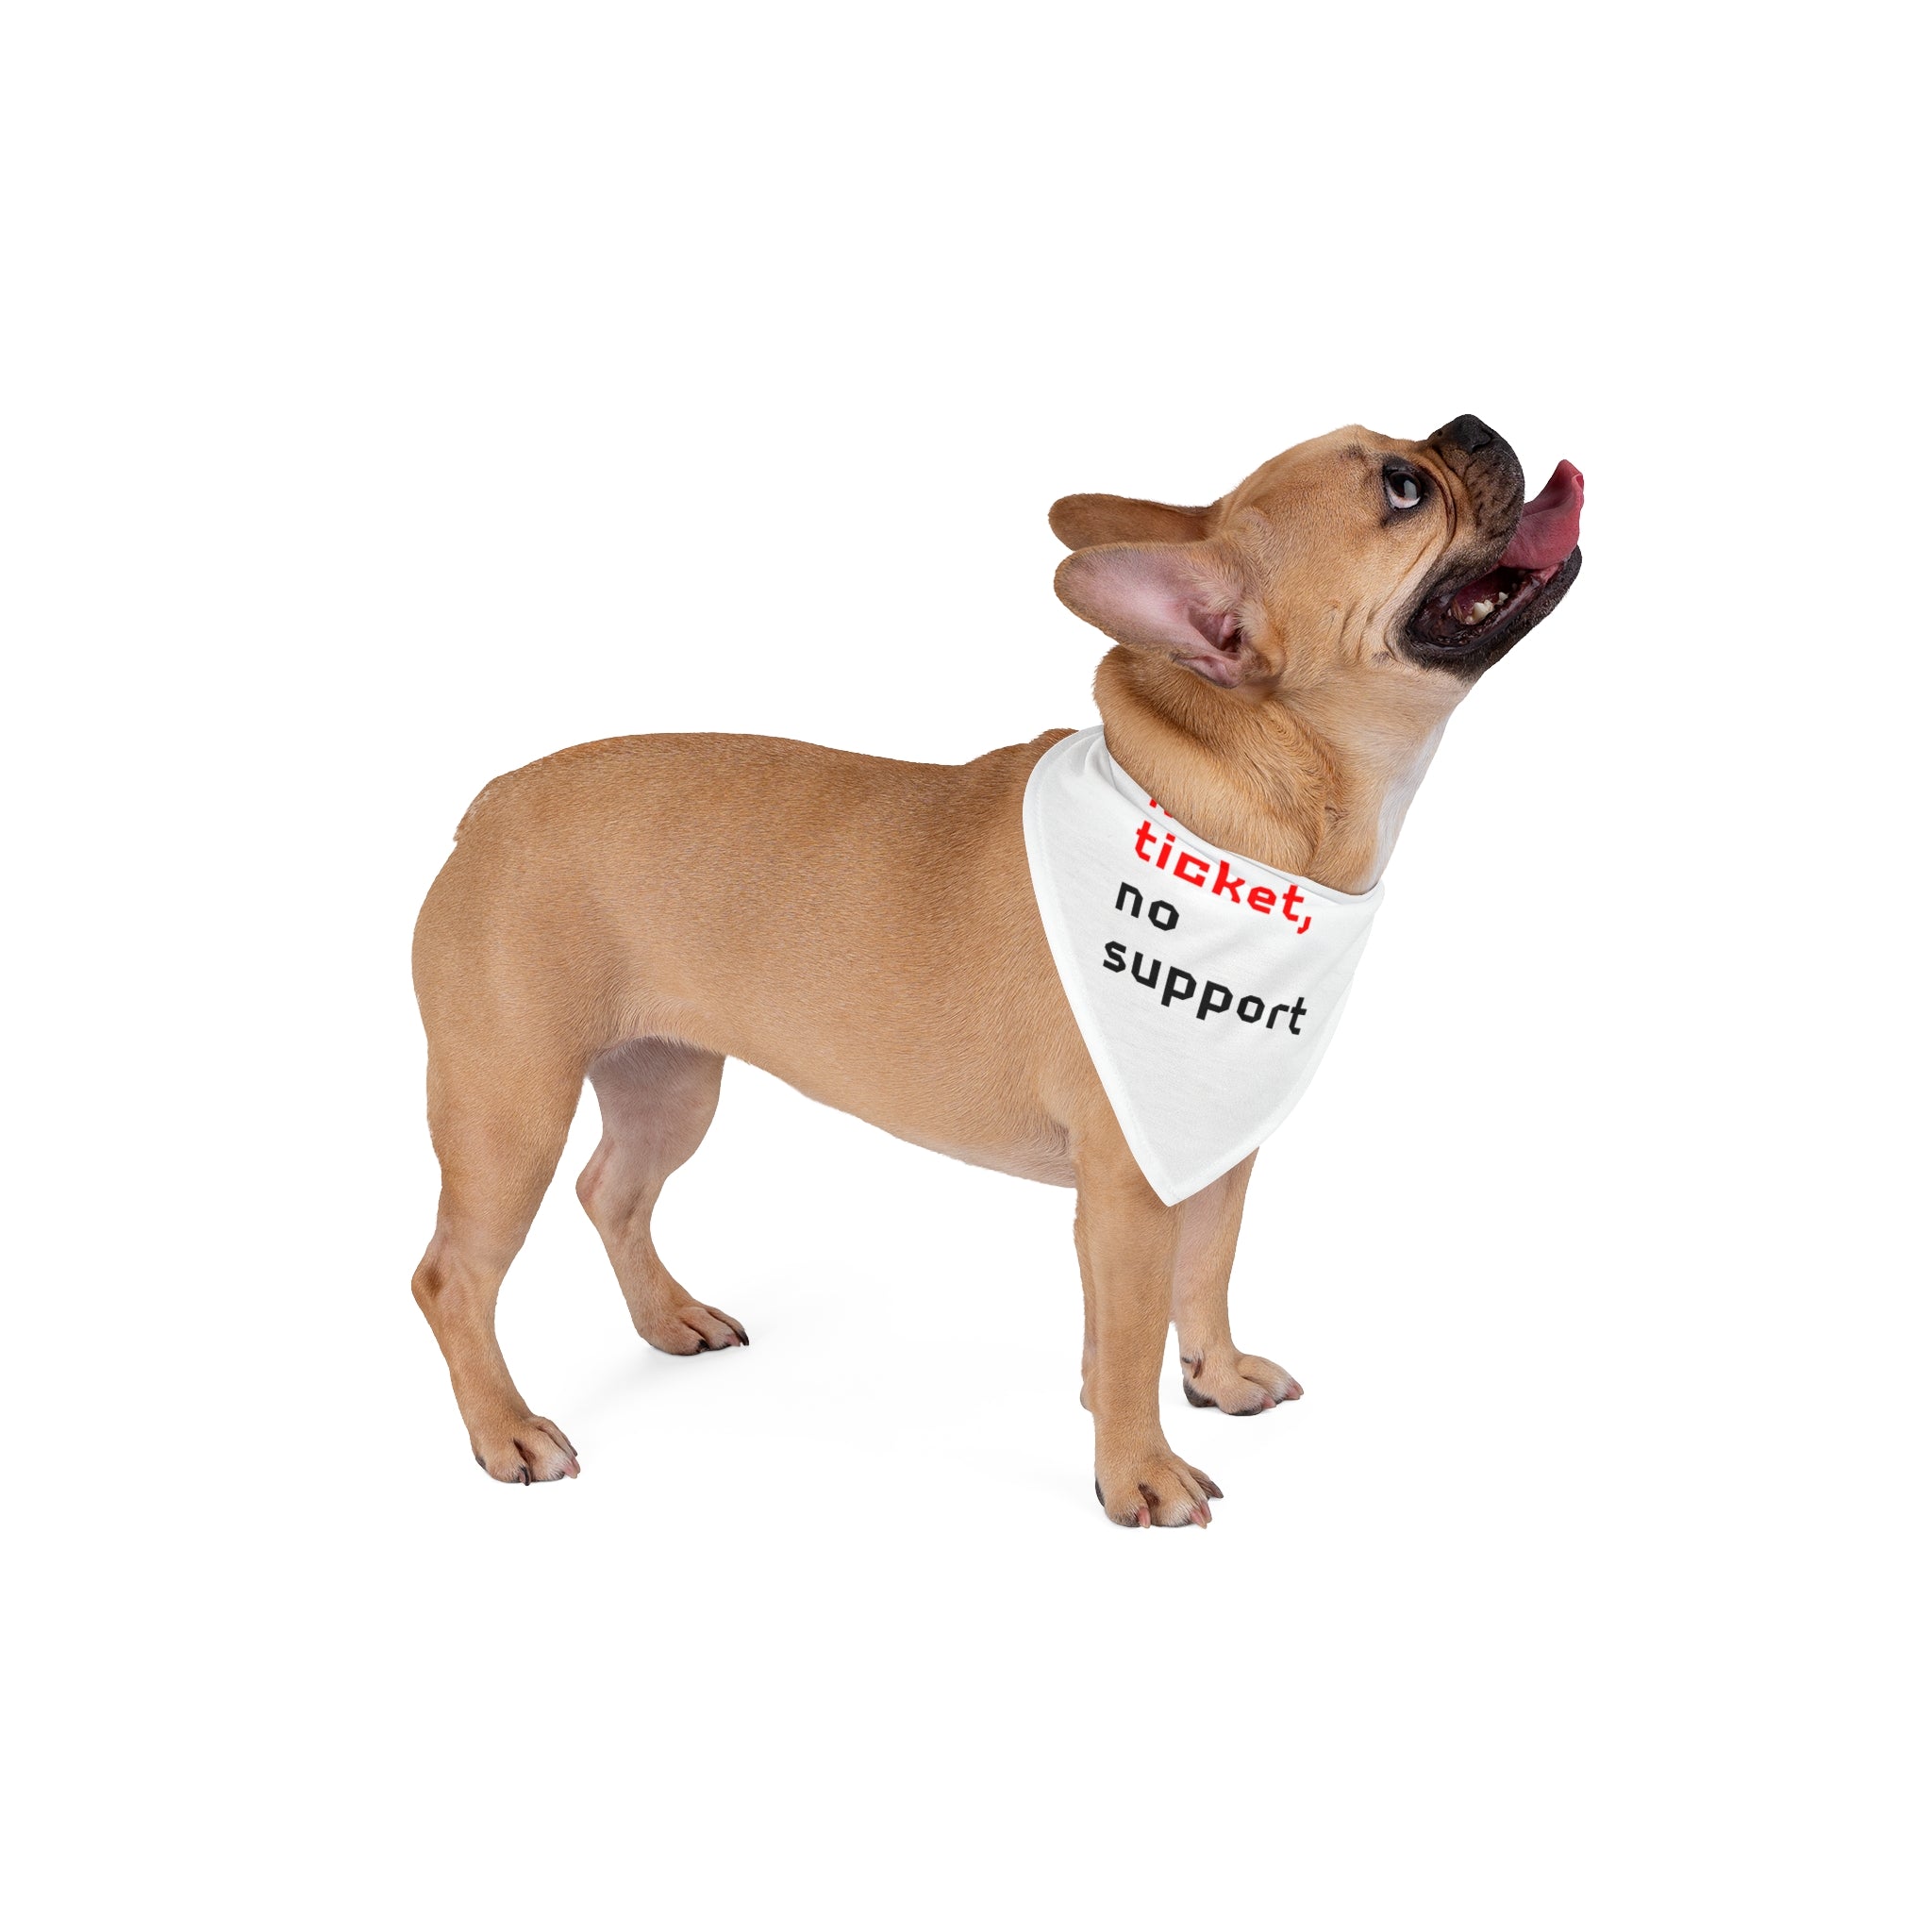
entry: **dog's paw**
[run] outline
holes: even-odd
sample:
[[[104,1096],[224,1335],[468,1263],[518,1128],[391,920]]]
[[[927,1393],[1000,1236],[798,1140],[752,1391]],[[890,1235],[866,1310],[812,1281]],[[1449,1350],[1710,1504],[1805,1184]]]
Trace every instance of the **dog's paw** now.
[[[1096,1478],[1095,1492],[1110,1520],[1125,1527],[1207,1525],[1211,1519],[1208,1501],[1224,1494],[1210,1477],[1164,1450],[1102,1471]]]
[[[691,1300],[665,1305],[633,1316],[638,1331],[652,1347],[673,1355],[685,1356],[748,1345],[749,1338],[743,1326],[726,1312]]]
[[[561,1430],[553,1423],[541,1417],[529,1415],[507,1419],[502,1424],[473,1435],[472,1444],[476,1463],[496,1481],[525,1485],[578,1476],[579,1466],[575,1450]]]
[[[1268,1359],[1229,1352],[1224,1355],[1182,1358],[1182,1387],[1189,1404],[1198,1407],[1213,1407],[1230,1414],[1249,1417],[1302,1396],[1302,1386],[1284,1370]]]

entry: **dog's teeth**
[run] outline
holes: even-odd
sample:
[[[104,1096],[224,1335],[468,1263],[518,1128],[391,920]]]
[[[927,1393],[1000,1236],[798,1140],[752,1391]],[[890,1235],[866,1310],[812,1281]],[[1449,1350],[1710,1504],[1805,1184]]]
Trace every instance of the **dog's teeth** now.
[[[1490,600],[1485,599],[1470,607],[1461,621],[1466,625],[1473,625],[1480,622],[1490,616],[1496,606]]]

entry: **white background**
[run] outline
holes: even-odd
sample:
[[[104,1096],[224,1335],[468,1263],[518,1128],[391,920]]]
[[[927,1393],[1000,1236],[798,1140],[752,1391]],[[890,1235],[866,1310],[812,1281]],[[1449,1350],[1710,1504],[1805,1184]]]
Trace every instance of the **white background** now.
[[[1924,1924],[1925,1403],[1919,919],[1927,471],[1904,50],[1856,6],[1800,26],[1778,9],[1153,8],[51,7],[13,10],[0,55],[8,905],[8,1583],[12,1918],[22,1925],[1900,1926]],[[1068,1195],[944,1163],[733,1067],[717,1127],[660,1215],[672,1267],[751,1327],[752,1350],[672,1361],[639,1342],[569,1183],[595,1137],[588,1108],[501,1311],[514,1374],[583,1452],[580,1482],[509,1491],[477,1473],[408,1279],[433,1216],[408,931],[460,810],[489,776],[573,741],[636,730],[741,728],[939,761],[1088,721],[1099,640],[1054,602],[1046,505],[1075,489],[1208,500],[1280,447],[1351,420],[1418,437],[1464,409],[1498,426],[1539,484],[1559,456],[1586,472],[1585,571],[1565,607],[1465,705],[1411,817],[1349,1019],[1310,1098],[1262,1158],[1236,1278],[1237,1335],[1307,1383],[1300,1406],[1246,1423],[1166,1401],[1172,1440],[1226,1490],[1208,1533],[1124,1534],[1092,1502]]]

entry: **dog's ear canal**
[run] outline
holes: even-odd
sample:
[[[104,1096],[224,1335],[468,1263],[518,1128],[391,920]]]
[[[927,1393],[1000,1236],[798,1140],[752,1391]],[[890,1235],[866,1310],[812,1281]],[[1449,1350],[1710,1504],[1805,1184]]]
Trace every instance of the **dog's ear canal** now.
[[[1104,494],[1077,494],[1058,499],[1047,514],[1054,534],[1072,550],[1116,543],[1180,543],[1199,541],[1207,537],[1214,506],[1188,508]]]
[[[1067,607],[1120,642],[1142,648],[1199,655],[1204,642],[1225,651],[1239,649],[1245,585],[1238,564],[1214,542],[1143,545],[1120,544],[1082,550],[1061,561],[1056,575],[1055,590]]]

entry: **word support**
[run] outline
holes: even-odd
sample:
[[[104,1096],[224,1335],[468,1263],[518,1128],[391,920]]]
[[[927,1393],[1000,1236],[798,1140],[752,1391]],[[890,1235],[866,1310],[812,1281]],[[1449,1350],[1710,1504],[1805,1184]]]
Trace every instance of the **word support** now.
[[[1200,982],[1194,974],[1178,965],[1167,964],[1162,984],[1163,962],[1136,951],[1129,965],[1124,941],[1106,941],[1103,963],[1108,973],[1128,973],[1137,984],[1158,991],[1162,1008],[1201,995],[1193,1016],[1201,1021],[1232,1008],[1240,1020],[1250,1024],[1266,1021],[1264,1031],[1272,1031],[1282,1015],[1287,1015],[1287,1033],[1300,1037],[1300,1023],[1308,1009],[1301,996],[1271,1005],[1264,996],[1249,993],[1237,1002],[1232,989],[1212,979]],[[1158,931],[1172,931],[1179,923],[1178,909],[1169,902],[1158,899],[1147,905],[1137,887],[1122,881],[1113,908],[1138,920],[1143,915]]]

